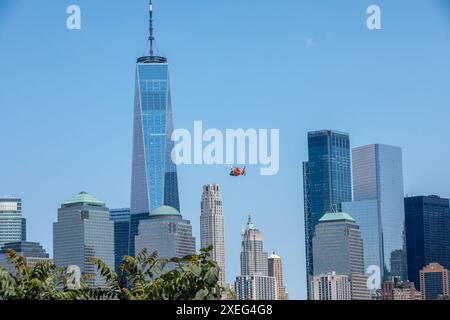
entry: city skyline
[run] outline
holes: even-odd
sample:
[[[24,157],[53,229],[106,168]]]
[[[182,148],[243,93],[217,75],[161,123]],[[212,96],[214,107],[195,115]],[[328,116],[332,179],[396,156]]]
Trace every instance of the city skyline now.
[[[194,234],[199,241],[199,195],[203,184],[214,182],[221,185],[229,216],[225,223],[229,275],[238,275],[239,238],[235,234],[248,212],[255,212],[270,252],[277,251],[284,259],[286,282],[292,298],[306,298],[304,272],[303,246],[301,161],[306,158],[306,132],[316,129],[333,128],[351,133],[351,147],[377,142],[401,146],[404,150],[405,194],[436,194],[448,198],[448,183],[444,177],[450,174],[444,158],[436,155],[446,137],[446,121],[450,99],[445,93],[449,70],[448,24],[433,5],[422,2],[405,17],[401,3],[379,2],[386,14],[385,29],[379,33],[370,33],[364,27],[366,3],[355,7],[333,4],[328,7],[308,1],[287,1],[284,7],[275,9],[277,22],[269,31],[263,18],[272,16],[270,6],[236,2],[212,4],[202,0],[197,3],[158,2],[158,45],[170,59],[176,127],[190,128],[193,121],[201,118],[215,127],[280,127],[282,140],[280,174],[274,177],[256,177],[250,173],[246,180],[233,180],[226,176],[227,167],[180,167],[179,172],[181,204],[187,219],[194,221]],[[132,120],[134,61],[142,52],[145,40],[146,1],[114,6],[106,14],[101,3],[80,2],[86,17],[81,31],[75,34],[63,28],[64,6],[43,7],[18,1],[10,5],[0,24],[0,38],[9,45],[1,54],[0,92],[4,116],[0,117],[0,125],[9,133],[1,140],[6,156],[0,159],[0,194],[13,194],[23,199],[23,215],[28,221],[28,239],[42,243],[48,252],[52,252],[51,227],[59,203],[81,190],[88,190],[105,201],[110,208],[129,207],[131,158]],[[235,24],[225,31],[222,12],[238,7]],[[38,62],[26,67],[28,52],[20,40],[26,37]],[[338,27],[323,17],[338,13],[344,24]],[[284,213],[284,225],[273,225],[273,213]],[[261,36],[261,29],[269,32],[274,40],[269,46]],[[255,12],[261,16],[251,28],[246,24]],[[96,17],[108,14],[119,23],[112,24]],[[409,19],[420,21],[428,16],[430,24],[410,24]],[[303,43],[308,36],[316,45],[307,49]],[[179,24],[184,25],[193,21],[192,29],[180,31]],[[280,68],[279,61],[285,61],[292,69]],[[269,52],[274,58],[260,57],[260,52]],[[80,157],[80,150],[87,150],[90,157]],[[205,8],[211,11],[208,17],[201,13]],[[95,121],[84,121],[88,113]],[[343,69],[348,74],[340,82]],[[29,81],[27,86],[22,85],[25,78]],[[261,93],[266,86],[273,89]],[[48,122],[49,113],[55,121]],[[193,13],[188,20],[185,12]],[[236,77],[237,70],[245,70]]]

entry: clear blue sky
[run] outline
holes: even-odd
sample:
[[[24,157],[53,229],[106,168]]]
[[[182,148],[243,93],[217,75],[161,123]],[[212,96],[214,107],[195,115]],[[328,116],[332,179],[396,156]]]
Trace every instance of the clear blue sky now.
[[[450,95],[450,6],[443,0],[392,1],[384,0],[284,0],[280,1],[232,0],[155,0],[157,42],[160,52],[169,58],[172,84],[175,127],[192,128],[193,120],[203,120],[205,126],[217,128],[279,128],[281,132],[281,162],[279,175],[264,178],[252,172],[244,180],[227,177],[227,167],[184,166],[179,168],[182,214],[192,221],[197,239],[199,234],[200,197],[203,183],[217,182],[222,186],[226,220],[226,245],[228,280],[239,274],[240,232],[250,211],[254,216],[254,222],[263,232],[265,249],[270,252],[275,250],[283,257],[287,284],[292,298],[305,298],[303,208],[301,162],[307,158],[306,133],[310,130],[329,128],[350,132],[352,147],[377,142],[404,147],[405,193],[450,195],[449,137]],[[0,0],[0,193],[23,197],[23,212],[28,221],[28,239],[42,243],[52,253],[52,226],[60,203],[83,189],[105,201],[112,208],[129,206],[130,192],[133,90],[136,58],[146,52],[147,0],[132,1],[74,0],[44,1]],[[383,31],[368,31],[365,25],[367,6],[374,3],[382,7]],[[82,8],[82,31],[68,31],[65,27],[66,7],[75,3]]]

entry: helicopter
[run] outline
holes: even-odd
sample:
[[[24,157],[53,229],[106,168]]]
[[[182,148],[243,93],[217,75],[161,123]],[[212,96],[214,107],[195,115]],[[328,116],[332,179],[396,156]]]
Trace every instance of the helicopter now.
[[[229,175],[233,177],[246,176],[247,172],[246,171],[246,167],[244,166],[243,168],[237,167],[230,167],[230,171]]]

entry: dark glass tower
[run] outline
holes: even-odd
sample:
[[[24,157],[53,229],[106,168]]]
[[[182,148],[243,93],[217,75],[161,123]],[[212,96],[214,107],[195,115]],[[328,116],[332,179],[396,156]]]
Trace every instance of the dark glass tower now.
[[[313,265],[312,240],[315,228],[319,220],[325,213],[339,211],[341,202],[352,201],[351,174],[350,149],[350,143],[348,134],[330,130],[322,130],[308,133],[308,161],[303,163],[304,195],[305,225],[306,265],[308,283],[310,278],[313,274]]]
[[[438,263],[448,270],[450,267],[450,224],[449,199],[445,199],[435,196],[420,196],[405,198],[406,241],[407,253],[408,275],[409,280],[415,283],[416,288],[419,289],[420,283],[419,279],[420,270],[430,263]]]
[[[123,256],[128,255],[129,243],[130,219],[130,209],[126,208],[121,209],[110,209],[110,220],[114,222],[114,246],[115,266],[116,272],[120,274],[120,267],[123,262]]]
[[[130,237],[129,254],[134,255],[134,242],[140,220],[147,219],[150,212],[166,204],[180,211],[176,165],[172,162],[171,153],[173,146],[171,139],[173,128],[172,109],[168,63],[166,58],[154,55],[153,44],[155,39],[153,35],[153,12],[152,1],[150,1],[150,35],[149,39],[150,45],[150,55],[142,57],[137,60],[135,95],[134,119],[133,154],[132,164]]]

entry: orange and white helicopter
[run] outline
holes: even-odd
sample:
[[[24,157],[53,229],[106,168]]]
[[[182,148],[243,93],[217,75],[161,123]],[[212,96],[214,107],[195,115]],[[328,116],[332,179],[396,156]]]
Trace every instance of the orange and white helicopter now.
[[[229,175],[233,177],[246,176],[247,172],[246,171],[246,167],[244,166],[243,168],[237,167],[232,167],[231,165]]]

